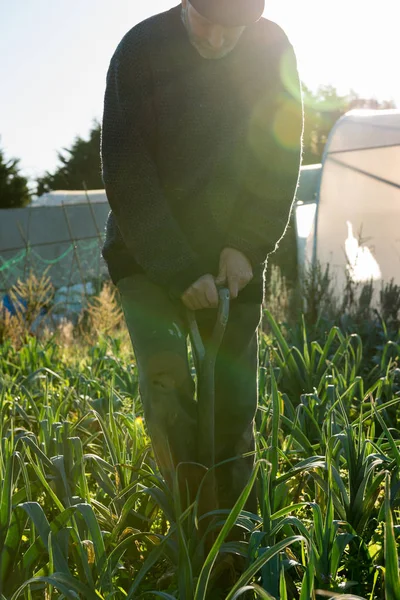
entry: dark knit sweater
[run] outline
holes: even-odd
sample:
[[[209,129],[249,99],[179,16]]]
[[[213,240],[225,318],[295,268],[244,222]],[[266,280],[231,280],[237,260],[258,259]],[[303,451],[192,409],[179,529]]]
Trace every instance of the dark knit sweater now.
[[[237,248],[250,259],[255,277],[238,298],[245,301],[262,301],[263,273],[267,255],[273,251],[287,224],[297,184],[301,157],[302,115],[301,91],[293,49],[281,28],[273,22],[263,19],[245,30],[236,47],[225,57],[217,60],[203,59],[190,42],[178,7],[152,17],[133,27],[121,40],[111,60],[107,75],[101,143],[102,175],[111,210],[108,220],[103,254],[114,282],[133,273],[145,273],[153,281],[169,288],[171,295],[177,297],[192,283],[207,272],[217,275],[220,251],[225,247]]]

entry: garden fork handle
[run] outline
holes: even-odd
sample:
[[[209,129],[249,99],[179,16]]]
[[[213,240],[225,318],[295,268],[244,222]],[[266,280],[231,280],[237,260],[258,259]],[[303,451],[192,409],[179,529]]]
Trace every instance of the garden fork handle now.
[[[219,302],[217,318],[210,342],[205,347],[199,331],[194,312],[188,311],[189,331],[194,355],[197,378],[198,422],[198,460],[207,467],[212,467],[215,463],[215,365],[218,351],[224,335],[229,316],[230,300],[228,288],[218,288]]]

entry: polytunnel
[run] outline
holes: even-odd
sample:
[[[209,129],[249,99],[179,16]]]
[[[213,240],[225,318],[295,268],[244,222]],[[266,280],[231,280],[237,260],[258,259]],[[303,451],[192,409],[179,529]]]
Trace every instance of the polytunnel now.
[[[101,258],[101,250],[104,228],[109,209],[105,190],[69,191],[60,190],[44,194],[27,207],[15,209],[0,209],[0,307],[1,305],[1,294],[17,283],[18,279],[24,280],[31,271],[38,277],[46,273],[50,276],[53,284],[56,288],[76,285],[101,278],[106,275],[106,268]]]
[[[305,245],[305,261],[313,264],[330,265],[338,290],[342,290],[348,274],[354,282],[373,282],[388,283],[392,280],[400,285],[400,110],[371,111],[367,110],[350,111],[337,122],[331,133],[325,148],[317,191],[315,217],[308,215],[308,226],[310,230]],[[299,235],[299,219],[297,225]]]

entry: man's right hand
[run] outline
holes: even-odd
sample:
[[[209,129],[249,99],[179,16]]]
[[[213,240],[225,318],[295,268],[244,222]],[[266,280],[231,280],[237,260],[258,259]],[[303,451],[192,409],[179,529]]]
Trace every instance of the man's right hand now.
[[[214,278],[211,274],[207,274],[201,277],[188,288],[181,297],[182,301],[186,307],[193,311],[208,308],[216,308],[218,305],[218,293]]]

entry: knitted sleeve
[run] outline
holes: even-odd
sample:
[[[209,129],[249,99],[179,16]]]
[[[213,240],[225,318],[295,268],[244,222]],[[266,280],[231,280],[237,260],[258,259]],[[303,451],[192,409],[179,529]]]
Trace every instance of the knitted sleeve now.
[[[142,41],[131,36],[129,40],[123,39],[112,57],[107,75],[102,126],[101,147],[102,175],[108,200],[125,244],[134,258],[151,280],[159,284],[168,286],[172,295],[178,297],[196,280],[203,274],[198,259],[190,247],[171,212],[161,187],[154,159],[154,145],[155,119],[152,107],[152,88],[151,75]]]
[[[276,80],[268,82],[268,90],[256,104],[248,126],[248,149],[243,170],[242,183],[234,213],[234,217],[224,246],[235,248],[243,252],[254,266],[264,262],[269,254],[276,249],[286,230],[289,221],[299,176],[302,150],[303,115],[302,95],[295,54],[285,35],[281,37],[280,45],[276,45],[272,58],[276,65]]]

